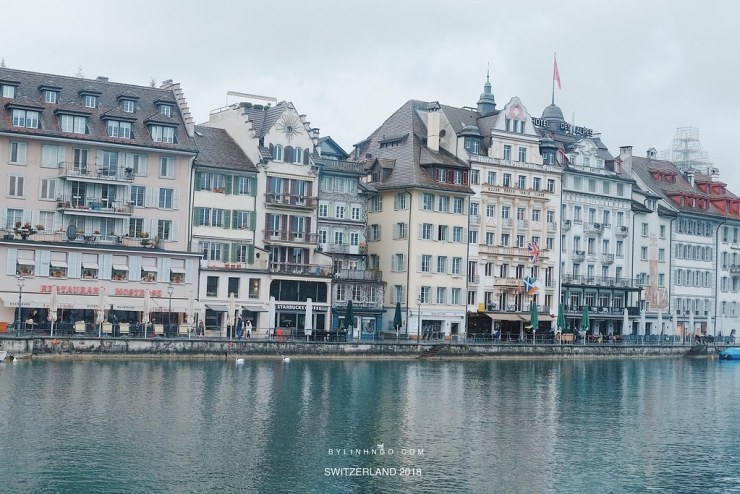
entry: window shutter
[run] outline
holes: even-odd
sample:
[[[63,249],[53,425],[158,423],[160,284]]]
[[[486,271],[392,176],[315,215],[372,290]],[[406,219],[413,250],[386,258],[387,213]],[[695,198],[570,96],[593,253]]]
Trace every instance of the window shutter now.
[[[193,207],[192,221],[192,225],[195,226],[199,226],[200,224],[199,217],[200,219],[201,208],[197,207]]]
[[[38,255],[36,258],[36,276],[49,276],[50,260],[50,251],[42,250],[38,251]]]
[[[309,150],[307,147],[303,152],[303,163],[304,165],[308,165],[309,163]]]
[[[231,244],[226,243],[222,243],[222,256],[220,260],[224,261],[225,262],[229,260],[230,258],[230,250]]]
[[[104,254],[101,256],[99,274],[98,272],[99,279],[107,280],[111,279],[113,259],[111,254]]]
[[[179,209],[180,207],[180,190],[178,189],[174,189],[173,192],[173,209]]]
[[[178,222],[176,221],[171,221],[170,234],[170,238],[169,240],[175,241],[177,240],[178,232]]]
[[[423,238],[423,224],[419,224],[418,227],[418,238],[421,239]]]
[[[230,229],[231,227],[231,221],[232,211],[227,209],[223,210],[223,217],[222,224],[224,229]]]
[[[255,251],[255,247],[253,244],[249,244],[251,245],[248,245],[247,254],[247,261],[249,264],[253,264],[254,262]]]
[[[170,282],[170,276],[171,262],[170,258],[158,258],[158,282]]]
[[[195,175],[195,179],[194,190],[197,191],[203,190],[201,189],[203,174],[202,172],[196,172]]]
[[[17,271],[17,249],[7,249],[7,265],[6,274],[9,275],[15,276]]]
[[[187,259],[185,262],[185,276],[184,280],[186,284],[191,284],[193,280],[194,268],[194,261],[191,259]]]
[[[68,267],[68,278],[81,278],[81,271],[82,253],[78,252],[70,252],[67,259]]]
[[[225,175],[225,193],[228,194],[233,194],[234,192],[233,188],[238,185],[238,180],[234,180],[234,177],[231,175]]]
[[[128,256],[129,277],[129,281],[139,281],[141,277],[141,256]]]
[[[249,214],[249,226],[252,231],[255,231],[256,227],[256,211],[250,211]]]
[[[422,256],[417,256],[417,266],[416,270],[417,272],[421,272],[422,258]]]

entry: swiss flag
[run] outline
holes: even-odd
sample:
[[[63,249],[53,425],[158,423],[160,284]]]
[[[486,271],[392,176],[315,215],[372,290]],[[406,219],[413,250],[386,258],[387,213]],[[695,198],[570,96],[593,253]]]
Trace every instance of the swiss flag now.
[[[556,55],[554,55],[554,63],[553,80],[556,81],[559,89],[562,89],[561,84],[557,62],[556,57]]]

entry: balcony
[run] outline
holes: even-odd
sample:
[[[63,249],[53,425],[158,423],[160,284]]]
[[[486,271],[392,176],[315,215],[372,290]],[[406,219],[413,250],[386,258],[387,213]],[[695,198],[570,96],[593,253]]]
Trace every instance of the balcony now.
[[[128,183],[134,180],[133,168],[102,165],[82,164],[70,162],[60,162],[58,172],[60,177],[74,180],[83,181],[124,182]]]
[[[267,244],[277,243],[306,244],[316,244],[317,235],[313,233],[303,232],[292,232],[280,230],[263,230],[264,237],[264,242]]]
[[[358,174],[363,175],[365,172],[363,163],[339,160],[327,159],[322,160],[324,170],[331,170],[349,172]]]
[[[501,221],[501,226],[504,228],[512,228],[513,226],[513,220],[512,220],[508,218],[503,218]]]
[[[476,285],[480,283],[480,275],[468,275],[467,278],[467,282],[470,284],[476,284]]]
[[[733,277],[738,276],[740,275],[740,265],[731,265],[729,269],[730,273]]]
[[[481,216],[479,215],[471,215],[469,216],[470,220],[470,224],[473,225],[479,225],[481,221]]]
[[[318,202],[316,197],[309,196],[288,194],[272,193],[265,193],[265,201],[267,205],[278,207],[298,208],[305,209],[316,209]]]
[[[529,224],[528,220],[520,219],[518,219],[517,222],[517,228],[521,229],[525,229],[527,228]]]
[[[584,231],[587,233],[592,233],[600,235],[603,233],[604,228],[602,224],[600,223],[593,223],[589,222],[584,224]]]
[[[601,259],[602,264],[612,264],[614,261],[614,254],[602,254]]]
[[[620,226],[616,228],[616,232],[615,232],[617,236],[624,237],[628,236],[629,232],[629,228],[626,226]]]
[[[335,271],[335,278],[342,280],[348,280],[369,281],[382,282],[382,272],[377,270],[365,270],[365,271],[349,269],[340,269]]]
[[[517,287],[521,286],[522,280],[516,277],[496,277],[494,280],[494,286],[505,287]]]
[[[616,278],[610,277],[587,276],[581,275],[572,275],[566,274],[562,276],[562,285],[579,285],[596,286],[622,288],[637,288],[639,285],[637,279]]]
[[[494,255],[516,256],[525,257],[529,257],[529,253],[528,249],[524,248],[511,247],[507,246],[497,246],[485,244],[481,244],[479,247],[479,252]]]
[[[590,316],[607,315],[623,317],[624,311],[624,307],[589,306],[589,312]],[[579,316],[583,313],[583,305],[570,305],[564,307],[565,313],[572,317]],[[628,315],[631,316],[639,316],[640,314],[639,307],[627,307]]]
[[[550,232],[556,232],[557,230],[557,223],[553,222],[548,222],[547,225],[547,231]]]
[[[572,258],[573,262],[581,262],[585,260],[585,251],[579,250],[577,250],[573,252],[573,254]]]
[[[269,270],[272,273],[299,275],[307,275],[329,277],[332,275],[332,267],[312,264],[288,263],[274,263],[270,263]]]
[[[68,214],[88,216],[101,216],[105,217],[112,216],[131,216],[133,212],[133,204],[129,201],[119,201],[101,197],[79,196],[61,196],[57,198],[56,210]]]
[[[518,312],[525,313],[529,314],[531,310],[529,304],[524,304],[520,305],[512,304],[507,305],[504,307],[499,307],[499,305],[495,303],[487,303],[486,306],[488,312],[501,312],[505,313]],[[543,314],[547,315],[550,314],[550,306],[544,305],[538,305],[537,310],[538,314]]]
[[[567,231],[570,230],[571,226],[571,220],[567,219],[561,221],[563,231]]]

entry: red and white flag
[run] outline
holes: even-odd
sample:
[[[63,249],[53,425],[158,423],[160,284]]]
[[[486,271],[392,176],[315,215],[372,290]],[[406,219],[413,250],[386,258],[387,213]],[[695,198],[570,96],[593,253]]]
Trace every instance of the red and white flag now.
[[[561,84],[561,82],[558,67],[556,57],[556,55],[554,55],[554,63],[553,80],[556,81],[559,89],[562,89]]]

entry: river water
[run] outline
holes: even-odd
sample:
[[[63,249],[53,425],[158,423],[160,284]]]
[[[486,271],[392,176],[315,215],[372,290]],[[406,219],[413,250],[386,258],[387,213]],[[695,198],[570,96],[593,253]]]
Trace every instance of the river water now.
[[[400,493],[475,492],[740,492],[740,364],[709,359],[622,360],[400,361],[324,361],[249,360],[238,366],[233,360],[27,361],[0,364],[0,491],[17,493],[234,492],[396,492]]]

